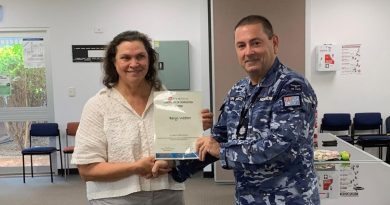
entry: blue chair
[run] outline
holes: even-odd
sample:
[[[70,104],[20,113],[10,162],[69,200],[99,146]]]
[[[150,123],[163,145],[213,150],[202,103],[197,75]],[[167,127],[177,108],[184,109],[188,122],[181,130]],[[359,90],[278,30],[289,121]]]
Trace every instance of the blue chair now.
[[[382,134],[382,122],[381,113],[374,112],[370,113],[355,113],[353,122],[352,131],[353,136],[357,138],[356,144],[361,146],[364,151],[364,147],[378,147],[378,155],[382,160],[382,148],[388,146],[390,142],[390,136],[385,136],[387,135]],[[357,131],[370,131],[370,133],[357,134]]]
[[[321,133],[325,131],[347,131],[347,135],[337,135],[339,138],[352,144],[354,144],[354,140],[353,139],[350,135],[351,131],[351,117],[349,113],[325,113],[322,119],[320,130]]]
[[[385,121],[386,129],[386,135],[389,136],[390,136],[390,116],[388,116]],[[386,157],[386,162],[390,164],[390,143],[389,143],[387,148]]]
[[[61,165],[61,170],[63,170],[62,157],[61,143],[60,136],[60,132],[58,128],[58,124],[56,123],[33,123],[30,128],[29,137],[29,142],[30,146],[29,147],[22,150],[23,168],[23,181],[25,184],[25,155],[30,155],[31,167],[31,177],[33,177],[33,163],[32,156],[35,155],[49,155],[50,162],[50,166],[51,182],[53,183],[52,159],[52,153],[59,151],[60,155]],[[59,144],[59,148],[55,147],[47,146],[32,146],[32,139],[39,137],[52,137],[58,139]]]

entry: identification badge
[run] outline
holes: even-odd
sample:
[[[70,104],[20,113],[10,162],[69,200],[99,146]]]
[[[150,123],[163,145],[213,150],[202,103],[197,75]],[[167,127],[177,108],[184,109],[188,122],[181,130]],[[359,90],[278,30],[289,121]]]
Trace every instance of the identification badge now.
[[[241,140],[247,139],[246,138],[246,137],[248,129],[248,120],[247,118],[243,118],[240,122],[237,128],[236,135],[237,133],[237,138]]]
[[[239,130],[239,134],[242,135],[244,135],[246,132],[246,128],[242,126]]]

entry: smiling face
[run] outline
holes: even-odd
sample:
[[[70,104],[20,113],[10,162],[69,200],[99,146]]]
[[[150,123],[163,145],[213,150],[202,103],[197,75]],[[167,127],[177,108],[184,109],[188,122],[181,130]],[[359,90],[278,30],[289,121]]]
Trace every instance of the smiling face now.
[[[275,35],[268,37],[266,33],[264,32],[262,24],[258,23],[254,24],[243,25],[236,28],[235,33],[235,47],[238,60],[239,63],[244,69],[248,74],[251,80],[252,84],[257,84],[265,75],[271,67],[276,57],[277,52],[278,48],[278,37]]]
[[[135,85],[145,81],[145,77],[148,71],[149,65],[149,57],[144,45],[141,41],[123,41],[117,46],[117,50],[114,63],[117,72],[119,76],[118,84]]]

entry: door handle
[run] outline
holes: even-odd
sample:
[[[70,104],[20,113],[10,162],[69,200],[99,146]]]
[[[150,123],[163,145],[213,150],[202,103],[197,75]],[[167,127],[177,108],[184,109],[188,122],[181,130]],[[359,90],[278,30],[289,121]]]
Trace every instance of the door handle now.
[[[158,65],[158,70],[164,70],[164,62],[159,62]]]

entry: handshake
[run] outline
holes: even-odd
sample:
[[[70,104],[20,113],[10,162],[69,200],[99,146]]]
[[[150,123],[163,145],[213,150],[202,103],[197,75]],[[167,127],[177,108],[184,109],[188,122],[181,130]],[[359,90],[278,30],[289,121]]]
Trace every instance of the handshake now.
[[[169,172],[174,180],[177,182],[181,183],[185,181],[185,180],[189,178],[196,173],[200,171],[209,164],[210,164],[218,160],[220,160],[219,159],[209,154],[206,154],[205,157],[204,161],[196,160],[186,160],[180,161],[180,163]]]
[[[148,179],[152,178],[156,178],[162,175],[169,173],[175,165],[175,161],[161,160],[157,160],[156,161],[154,157],[144,157],[135,162],[135,167],[134,165],[135,173],[138,174],[138,175]]]
[[[209,154],[206,154],[204,161],[196,160],[183,160],[178,162],[177,167],[175,161],[167,160],[155,160],[154,157],[145,157],[141,159],[136,162],[136,173],[141,176],[148,179],[152,178],[156,178],[162,175],[169,173],[176,182],[182,183],[196,173],[203,170],[203,168],[219,159]]]
[[[175,161],[161,160],[156,160],[152,157],[146,157],[141,159],[136,162],[138,165],[136,169],[138,174],[139,175],[148,179],[155,178],[165,174],[169,173],[176,182],[182,183],[196,173],[203,170],[206,166],[218,160],[219,159],[209,154],[206,154],[204,161],[196,160],[198,159],[190,160],[183,160],[179,162],[177,167]]]
[[[209,164],[219,160],[219,149],[220,151],[219,143],[211,137],[202,137],[197,140],[196,145],[196,149],[199,155],[199,160],[186,160],[180,161],[179,165],[173,168],[170,172],[173,179],[177,182],[181,183],[183,182],[192,175],[200,171]]]

